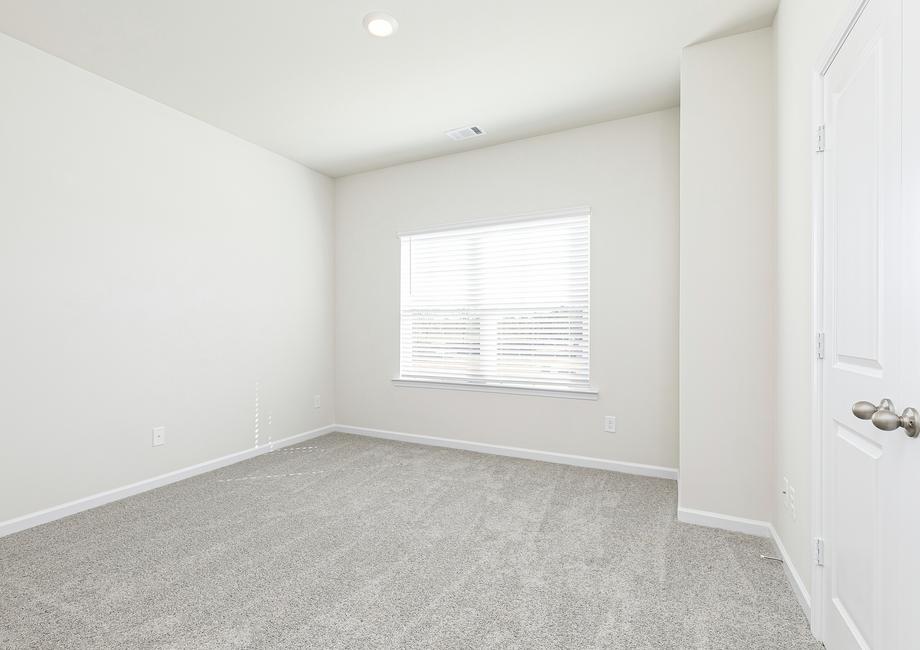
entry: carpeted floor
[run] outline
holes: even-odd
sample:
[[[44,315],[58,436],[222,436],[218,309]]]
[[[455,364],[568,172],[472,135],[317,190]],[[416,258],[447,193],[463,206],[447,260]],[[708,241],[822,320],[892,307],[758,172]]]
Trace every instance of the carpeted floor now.
[[[758,553],[776,553],[769,541],[675,522],[676,484],[670,481],[337,434],[330,435],[0,539],[0,647],[5,648],[687,648],[818,648],[778,563],[760,560]]]

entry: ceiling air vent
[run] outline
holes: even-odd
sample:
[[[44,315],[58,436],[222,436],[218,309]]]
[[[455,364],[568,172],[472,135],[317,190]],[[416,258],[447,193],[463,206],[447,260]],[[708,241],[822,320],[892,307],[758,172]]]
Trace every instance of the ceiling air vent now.
[[[464,140],[480,136],[485,134],[485,132],[480,126],[467,126],[460,128],[454,129],[446,132],[446,135],[453,140],[458,141]]]

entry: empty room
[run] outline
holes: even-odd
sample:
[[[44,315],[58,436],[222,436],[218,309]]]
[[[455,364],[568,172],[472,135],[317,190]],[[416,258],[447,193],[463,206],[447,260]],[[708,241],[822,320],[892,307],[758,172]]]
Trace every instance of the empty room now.
[[[920,2],[913,0],[474,0],[465,4],[417,0],[0,0],[0,649],[304,648],[327,649],[920,649]]]

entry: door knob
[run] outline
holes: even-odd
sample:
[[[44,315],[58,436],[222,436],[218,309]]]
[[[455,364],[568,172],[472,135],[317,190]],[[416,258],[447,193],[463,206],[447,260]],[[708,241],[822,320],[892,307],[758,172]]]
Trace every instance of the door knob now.
[[[890,399],[885,398],[881,400],[880,404],[876,406],[870,402],[864,401],[856,402],[852,407],[852,413],[858,418],[864,420],[871,420],[876,413],[882,411],[894,413],[894,405]]]
[[[878,410],[871,416],[871,420],[874,425],[881,430],[890,431],[900,428],[904,428],[906,435],[912,438],[916,438],[920,432],[920,412],[912,408],[908,408],[903,411],[902,416],[898,416],[894,411],[886,411]]]

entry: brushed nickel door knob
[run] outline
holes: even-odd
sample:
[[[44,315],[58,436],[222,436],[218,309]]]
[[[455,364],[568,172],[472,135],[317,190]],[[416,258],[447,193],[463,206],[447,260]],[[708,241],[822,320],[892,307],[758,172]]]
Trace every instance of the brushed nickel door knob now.
[[[899,428],[903,428],[907,436],[915,439],[920,433],[920,414],[916,409],[910,408],[906,408],[900,417],[893,411],[878,411],[871,416],[871,421],[877,428],[887,431],[892,431]]]
[[[894,405],[890,399],[884,398],[878,406],[866,401],[860,401],[855,403],[852,407],[852,413],[858,418],[864,420],[871,420],[878,411],[894,412]]]

